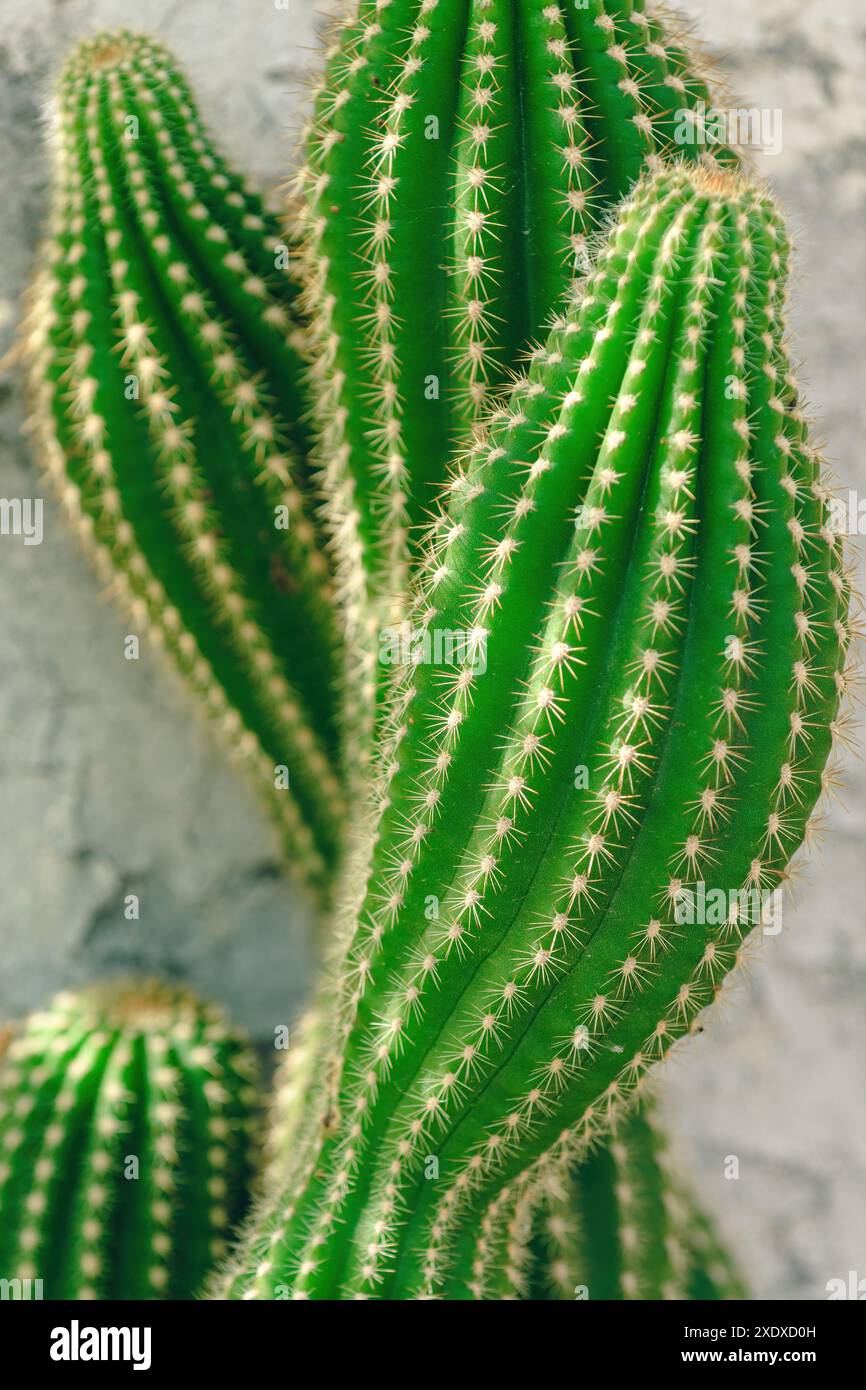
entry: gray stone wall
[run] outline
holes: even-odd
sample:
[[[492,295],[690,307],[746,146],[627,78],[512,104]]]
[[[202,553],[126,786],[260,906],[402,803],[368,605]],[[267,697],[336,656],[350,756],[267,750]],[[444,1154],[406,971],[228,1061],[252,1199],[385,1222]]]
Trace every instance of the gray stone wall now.
[[[309,979],[308,914],[280,875],[275,840],[251,789],[227,761],[174,675],[146,648],[139,663],[123,660],[125,625],[90,574],[53,503],[46,500],[45,543],[39,548],[0,538],[0,1017],[18,1014],[63,985],[126,969],[153,969],[184,978],[223,1001],[260,1040],[296,1014]],[[732,989],[707,1027],[665,1066],[662,1084],[672,1132],[685,1164],[737,1247],[756,1297],[822,1298],[828,1278],[866,1275],[866,1012],[864,769],[854,763],[843,810],[834,810],[822,851],[799,882],[780,937],[764,942],[760,961]],[[782,152],[761,162],[791,210],[799,246],[793,322],[827,455],[850,487],[863,489],[866,158],[861,116],[866,24],[860,0],[687,0],[712,53],[724,58],[735,91],[782,120]],[[314,9],[309,0],[251,0],[229,8],[204,0],[137,0],[133,19],[126,0],[4,0],[0,21],[0,358],[10,344],[46,205],[46,170],[39,119],[51,76],[71,41],[99,26],[131,23],[159,34],[175,49],[195,83],[204,111],[231,156],[269,187],[282,179],[290,157],[303,75],[313,62]],[[43,495],[21,428],[22,408],[15,372],[0,374],[0,497]],[[125,922],[122,907],[127,892],[141,897],[141,922]],[[728,1156],[739,1158],[739,1180],[723,1176]]]

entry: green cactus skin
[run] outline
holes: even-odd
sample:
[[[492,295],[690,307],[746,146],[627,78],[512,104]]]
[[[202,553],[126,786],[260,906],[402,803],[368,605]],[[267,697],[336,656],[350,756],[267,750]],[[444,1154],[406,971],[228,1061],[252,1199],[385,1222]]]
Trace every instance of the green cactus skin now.
[[[0,1278],[42,1280],[45,1299],[192,1299],[225,1250],[228,1236],[245,1213],[254,1166],[259,1101],[254,1053],[226,1024],[220,1012],[183,989],[148,980],[116,982],[58,996],[47,1010],[33,1014],[13,1037],[0,1070]],[[129,1177],[131,1156],[138,1161],[138,1177]]]
[[[232,1297],[449,1297],[469,1284],[476,1231],[506,1186],[517,1201],[561,1161],[580,1154],[720,988],[753,925],[736,899],[720,919],[684,926],[676,916],[687,890],[702,881],[708,891],[774,890],[808,830],[815,803],[833,787],[832,744],[845,733],[837,711],[848,681],[848,588],[839,539],[827,523],[827,495],[787,361],[783,313],[789,243],[772,199],[732,173],[675,169],[644,179],[623,207],[580,300],[563,318],[449,487],[450,503],[432,530],[415,620],[423,634],[465,629],[487,661],[449,668],[421,663],[405,672],[392,701],[393,744],[384,752],[379,819],[369,879],[345,957],[333,1061],[322,1069],[318,1133],[299,1147],[292,1179],[264,1209],[220,1291]],[[424,1174],[435,1157],[439,1179]]]
[[[624,1114],[609,1141],[594,1148],[564,1176],[548,1183],[540,1209],[535,1214],[531,1249],[515,1239],[504,1262],[491,1257],[490,1247],[479,1242],[473,1297],[487,1297],[491,1274],[506,1286],[505,1297],[568,1300],[743,1299],[746,1292],[731,1260],[720,1245],[711,1226],[686,1193],[670,1157],[654,1110],[645,1104]]]
[[[645,161],[701,149],[676,145],[677,112],[693,110],[709,93],[682,38],[668,36],[641,3],[515,0],[354,0],[334,34],[306,141],[306,162],[299,175],[299,226],[314,379],[323,408],[319,447],[353,659],[361,663],[349,679],[348,725],[357,732],[357,760],[369,755],[377,678],[375,657],[380,631],[397,623],[413,551],[412,536],[427,517],[446,475],[446,462],[469,443],[471,429],[546,327],[573,281],[584,273],[587,241],[640,174]]]
[[[294,317],[296,292],[286,270],[278,222],[212,147],[185,82],[164,50],[149,39],[122,32],[100,35],[75,49],[60,80],[53,122],[56,186],[48,264],[37,280],[27,336],[35,431],[48,469],[87,547],[131,614],[136,633],[146,630],[171,653],[242,758],[250,762],[288,841],[290,864],[317,889],[333,866],[345,804],[338,774],[333,679],[338,663],[329,567],[321,541],[307,459],[306,396]]]

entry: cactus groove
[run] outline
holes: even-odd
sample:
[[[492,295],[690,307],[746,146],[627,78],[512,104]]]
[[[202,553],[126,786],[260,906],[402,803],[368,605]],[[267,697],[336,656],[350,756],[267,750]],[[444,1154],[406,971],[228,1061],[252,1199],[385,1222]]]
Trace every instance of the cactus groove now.
[[[204,1279],[223,1256],[229,1234],[244,1215],[254,1164],[253,1150],[258,1117],[255,1058],[214,1007],[203,1004],[184,989],[147,981],[122,981],[58,996],[46,1010],[33,1014],[13,1036],[0,1068],[0,1278],[41,1281],[44,1299],[189,1299],[200,1293]]]
[[[83,541],[129,612],[137,635],[147,630],[172,655],[241,757],[250,763],[287,838],[292,868],[320,889],[334,863],[344,802],[338,774],[333,686],[338,628],[307,461],[306,399],[293,285],[277,220],[212,147],[184,80],[165,51],[150,39],[123,32],[98,36],[75,49],[60,80],[52,122],[56,174],[52,229],[27,328],[35,432],[45,461]]]
[[[839,539],[828,524],[828,496],[787,361],[784,316],[788,240],[774,201],[736,173],[683,166],[645,176],[623,206],[586,284],[454,476],[422,562],[412,622],[430,650],[403,672],[391,699],[369,879],[344,957],[331,1065],[320,1067],[319,1128],[299,1147],[292,1176],[265,1207],[222,1289],[235,1297],[448,1297],[469,1285],[478,1231],[497,1203],[521,1203],[521,1219],[544,1175],[585,1150],[717,992],[808,830],[815,803],[833,788],[832,746],[845,732],[836,712],[849,678],[848,588]],[[465,632],[465,654],[450,666],[429,658],[438,634]],[[720,915],[699,906],[721,899]]]

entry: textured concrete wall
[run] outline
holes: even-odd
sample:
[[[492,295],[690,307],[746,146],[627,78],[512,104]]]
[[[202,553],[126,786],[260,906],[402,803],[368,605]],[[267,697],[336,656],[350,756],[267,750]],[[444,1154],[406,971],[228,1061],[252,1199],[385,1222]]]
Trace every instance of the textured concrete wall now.
[[[309,975],[306,911],[278,874],[275,841],[250,789],[228,765],[173,675],[146,650],[138,663],[123,660],[124,624],[101,594],[52,504],[47,501],[45,543],[28,549],[12,537],[0,540],[0,1015],[15,1015],[61,985],[125,968],[152,968],[186,978],[222,1000],[260,1039],[296,1011]],[[831,1277],[866,1276],[866,1104],[864,1100],[866,937],[864,930],[864,775],[854,766],[845,814],[834,812],[821,857],[801,882],[780,936],[764,944],[762,964],[731,991],[725,1007],[664,1069],[663,1087],[677,1146],[738,1248],[757,1296],[821,1298]],[[865,488],[863,453],[866,163],[860,111],[866,32],[860,0],[804,5],[797,0],[688,0],[709,46],[724,57],[734,88],[762,108],[782,111],[782,153],[763,162],[790,208],[800,240],[794,323],[807,362],[806,377],[831,459],[851,486]],[[272,0],[251,0],[227,9],[206,0],[138,0],[132,20],[127,0],[5,0],[0,17],[0,356],[8,345],[46,202],[46,169],[40,142],[40,108],[46,84],[70,41],[98,25],[133,22],[163,35],[188,67],[206,114],[231,154],[268,185],[282,177],[298,106],[298,79],[313,61],[313,6],[305,0],[277,9]],[[0,497],[41,495],[31,459],[19,434],[22,412],[15,378],[0,378]],[[142,898],[141,922],[125,922],[122,898],[133,891]],[[729,1154],[740,1158],[739,1181],[722,1175]]]

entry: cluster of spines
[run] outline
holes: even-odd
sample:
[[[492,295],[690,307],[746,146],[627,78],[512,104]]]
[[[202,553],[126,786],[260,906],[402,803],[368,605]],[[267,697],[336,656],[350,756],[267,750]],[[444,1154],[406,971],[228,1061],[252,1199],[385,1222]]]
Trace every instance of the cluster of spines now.
[[[470,654],[456,669],[413,668],[395,700],[393,751],[384,758],[379,831],[367,896],[348,955],[325,1142],[299,1154],[295,1181],[272,1205],[231,1288],[265,1298],[277,1278],[301,1298],[339,1289],[355,1296],[448,1294],[449,1283],[469,1283],[475,1234],[512,1202],[522,1221],[525,1194],[605,1127],[651,1065],[689,1026],[735,961],[751,920],[681,928],[676,910],[701,875],[734,889],[778,884],[819,795],[847,661],[846,590],[813,455],[794,401],[769,389],[783,365],[784,240],[776,210],[764,194],[728,175],[679,170],[645,181],[625,207],[579,306],[562,320],[451,486],[451,505],[434,529],[417,608],[421,630],[466,629]],[[784,838],[767,807],[784,786],[787,810]],[[800,587],[833,618],[824,627],[801,606]],[[802,754],[798,771],[783,758],[795,724]],[[574,797],[565,780],[577,761],[589,777]],[[443,1179],[424,1183],[423,1159],[436,1155]],[[423,933],[401,928],[424,914]],[[486,647],[486,674],[472,659]]]
[[[245,1213],[254,1166],[259,1118],[255,1056],[228,1026],[220,1012],[181,989],[147,981],[120,981],[77,993],[62,994],[13,1033],[0,1070],[0,1272],[5,1280],[40,1280],[44,1298],[193,1298],[226,1251],[228,1237]]]
[[[406,575],[417,557],[411,539],[445,477],[446,461],[469,442],[470,432],[585,267],[586,247],[608,210],[631,186],[646,161],[679,152],[673,138],[676,116],[709,96],[705,80],[690,66],[684,39],[670,39],[640,5],[593,2],[581,7],[535,0],[516,6],[499,0],[355,0],[333,38],[309,127],[298,202],[312,375],[323,410],[319,449],[339,576],[340,601],[351,634],[347,722],[357,738],[353,759],[367,767],[377,684],[376,649],[381,628],[399,622]],[[685,146],[685,155],[701,158],[701,146]]]
[[[302,373],[292,321],[294,291],[280,264],[275,221],[210,148],[184,84],[157,45],[124,33],[94,39],[76,50],[60,84],[54,130],[57,184],[53,231],[28,326],[34,425],[50,472],[85,542],[136,622],[168,647],[234,746],[252,763],[285,832],[296,871],[321,889],[335,858],[344,797],[335,765],[336,724],[331,707],[336,638],[328,567],[323,558],[307,466]]]

